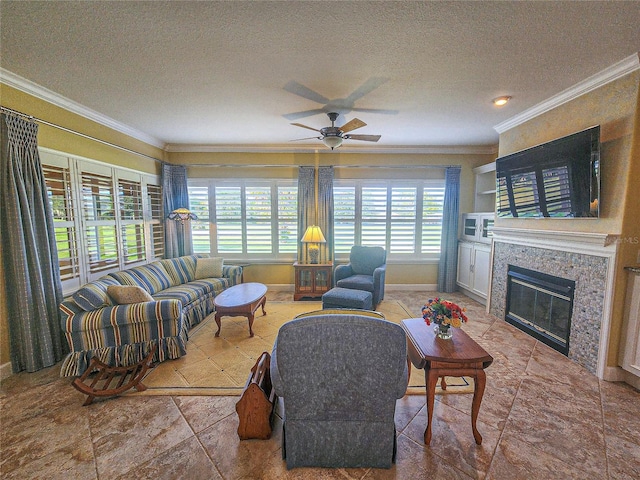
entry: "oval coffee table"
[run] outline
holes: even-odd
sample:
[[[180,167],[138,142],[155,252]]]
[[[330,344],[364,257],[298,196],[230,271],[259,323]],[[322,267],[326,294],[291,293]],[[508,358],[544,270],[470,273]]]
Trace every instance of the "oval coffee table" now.
[[[259,283],[243,283],[231,287],[225,290],[214,298],[214,303],[216,311],[215,315],[215,319],[218,329],[214,336],[219,338],[221,327],[221,316],[246,316],[248,319],[250,338],[254,336],[252,328],[255,312],[261,305],[263,314],[266,315],[265,307],[267,287],[263,284]]]

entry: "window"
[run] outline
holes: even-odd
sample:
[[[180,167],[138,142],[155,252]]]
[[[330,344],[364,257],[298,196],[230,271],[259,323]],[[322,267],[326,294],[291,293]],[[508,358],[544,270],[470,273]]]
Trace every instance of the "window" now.
[[[148,220],[150,232],[149,236],[150,240],[150,250],[148,254],[150,259],[162,259],[164,255],[164,217],[162,201],[162,187],[153,183],[147,183],[147,206],[146,211],[149,212],[149,220]]]
[[[352,245],[383,246],[387,251],[389,258],[410,258],[436,259],[440,253],[444,192],[444,181],[410,181],[402,180],[386,181],[338,180],[334,186],[334,234],[336,255],[348,254]]]
[[[146,255],[143,214],[142,193],[142,186],[140,181],[133,181],[120,178],[118,181],[118,200],[120,215],[122,246],[122,254],[125,265],[145,260]]]
[[[162,203],[162,192],[156,176],[110,166],[102,163],[68,157],[45,149],[39,149],[49,199],[53,212],[57,249],[63,292],[68,294],[83,284],[117,269],[121,269],[162,257],[164,250],[164,239]]]
[[[212,253],[223,255],[229,258],[285,258],[292,261],[297,250],[298,239],[297,228],[297,185],[294,181],[274,180],[263,181],[259,180],[209,181],[196,180],[189,182],[189,197],[190,209],[198,216],[198,220],[192,222],[192,239],[195,252]]]
[[[54,227],[61,279],[63,286],[74,287],[79,287],[80,279],[80,273],[77,243],[77,232],[74,220],[74,209],[71,182],[70,170],[66,161],[55,161],[59,159],[52,159],[52,164],[42,165],[49,201],[52,208]]]

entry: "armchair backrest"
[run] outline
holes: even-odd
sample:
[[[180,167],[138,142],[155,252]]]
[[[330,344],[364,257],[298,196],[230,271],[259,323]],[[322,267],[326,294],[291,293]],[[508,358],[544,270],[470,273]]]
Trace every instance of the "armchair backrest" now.
[[[350,254],[350,261],[353,272],[360,275],[373,275],[374,270],[386,263],[386,252],[384,248],[380,247],[361,246],[353,245]]]
[[[394,417],[396,400],[405,394],[407,382],[406,337],[400,325],[382,319],[355,314],[319,314],[292,320],[280,328],[271,357],[271,378],[276,394],[283,399],[284,415],[283,455],[286,459],[287,467],[312,466],[355,468],[366,467],[389,468],[394,458],[395,446],[395,428]]]
[[[343,420],[378,420],[385,417],[392,418],[396,399],[401,397],[406,389],[406,337],[400,326],[386,320],[351,314],[333,314],[306,317],[290,321],[281,327],[274,347],[276,367],[282,390],[279,395],[285,398],[286,419],[299,418],[336,421]]]

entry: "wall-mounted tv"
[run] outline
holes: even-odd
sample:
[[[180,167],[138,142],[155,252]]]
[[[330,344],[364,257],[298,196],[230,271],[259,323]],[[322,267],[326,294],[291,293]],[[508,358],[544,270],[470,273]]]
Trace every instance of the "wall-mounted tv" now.
[[[599,214],[600,190],[600,127],[596,126],[525,150],[501,157],[496,160],[497,206],[497,217],[528,218],[597,218]]]

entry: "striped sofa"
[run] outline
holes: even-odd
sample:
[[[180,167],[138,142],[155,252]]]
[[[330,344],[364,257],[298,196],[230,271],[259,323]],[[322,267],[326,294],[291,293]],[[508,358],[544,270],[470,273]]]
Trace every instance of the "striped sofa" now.
[[[127,366],[142,360],[156,343],[158,347],[154,360],[159,362],[180,357],[186,353],[185,347],[189,330],[214,311],[214,298],[225,289],[241,282],[243,267],[223,265],[222,277],[196,279],[196,259],[209,257],[203,253],[181,257],[163,260],[106,275],[85,285],[60,305],[62,329],[69,345],[70,352],[63,361],[61,376],[79,376],[86,370],[92,357],[96,356],[102,361],[113,366]],[[138,286],[150,294],[154,301],[117,305],[107,293],[107,288],[112,285],[118,286],[127,285]]]

